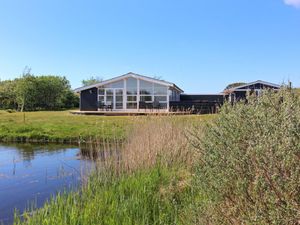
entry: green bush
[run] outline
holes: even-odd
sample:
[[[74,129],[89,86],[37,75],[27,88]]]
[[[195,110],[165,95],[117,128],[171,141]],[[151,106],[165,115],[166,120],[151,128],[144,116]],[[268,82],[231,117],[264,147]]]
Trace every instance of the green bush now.
[[[270,91],[265,91],[262,97],[249,97],[247,103],[241,102],[234,105],[225,104],[218,118],[213,123],[206,125],[204,133],[196,130],[193,134],[193,144],[199,151],[199,161],[196,174],[196,184],[205,198],[199,211],[199,220],[204,224],[298,224],[300,220],[300,99],[292,90],[283,90],[277,93]]]

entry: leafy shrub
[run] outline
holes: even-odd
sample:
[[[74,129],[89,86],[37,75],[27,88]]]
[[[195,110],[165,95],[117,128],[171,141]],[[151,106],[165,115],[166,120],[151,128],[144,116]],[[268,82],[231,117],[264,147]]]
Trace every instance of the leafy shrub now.
[[[249,97],[246,104],[242,102],[233,105],[225,104],[218,118],[212,123],[207,125],[204,133],[195,130],[192,134],[192,143],[199,151],[199,161],[196,174],[197,184],[205,200],[199,214],[200,222],[206,224],[298,224],[300,220],[300,99],[292,90],[281,90],[278,94],[268,90],[259,98]]]

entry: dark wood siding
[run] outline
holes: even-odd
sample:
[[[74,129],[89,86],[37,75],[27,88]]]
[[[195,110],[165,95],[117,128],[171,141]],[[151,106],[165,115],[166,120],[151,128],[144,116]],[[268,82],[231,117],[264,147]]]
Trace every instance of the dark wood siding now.
[[[85,90],[80,93],[80,110],[83,111],[97,111],[98,109],[98,99],[97,97],[98,93],[97,88],[93,88],[91,89]]]
[[[238,101],[245,100],[247,96],[247,92],[238,91],[240,92],[235,92],[235,97],[237,102]]]
[[[217,113],[219,109],[222,105],[224,103],[218,102],[200,102],[186,101],[183,101],[179,102],[170,102],[170,111],[176,112],[180,111],[184,111],[189,112],[193,114],[210,114]]]
[[[170,110],[173,111],[187,111],[191,113],[200,114],[205,114],[216,113],[220,107],[221,107],[224,102],[224,96],[219,94],[211,95],[195,95],[184,94],[180,95],[180,102],[176,102],[172,101],[170,103]]]
[[[186,101],[199,102],[223,102],[224,100],[224,99],[223,95],[194,95],[182,94],[180,97],[180,101],[182,102]]]

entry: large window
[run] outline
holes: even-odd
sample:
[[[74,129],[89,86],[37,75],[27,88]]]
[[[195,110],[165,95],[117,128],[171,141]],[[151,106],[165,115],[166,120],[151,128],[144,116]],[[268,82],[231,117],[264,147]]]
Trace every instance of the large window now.
[[[127,81],[127,95],[137,95],[137,79],[133,78],[128,78]]]
[[[162,108],[167,108],[168,98],[167,100],[168,96],[168,87],[162,85],[156,84],[154,84],[154,102],[159,102],[159,103]]]
[[[106,104],[109,105],[113,105],[114,99],[114,89],[106,89]]]
[[[154,83],[141,80],[140,81],[140,101],[149,103],[154,102],[159,102],[161,106],[166,108],[167,107],[168,89],[166,86]]]
[[[153,101],[152,96],[152,95],[147,96],[149,95],[141,95],[140,97],[140,101],[143,102],[152,102]]]
[[[118,103],[116,108],[120,108],[121,98],[120,90],[121,90],[121,92],[124,87],[124,80],[120,80],[115,82],[106,84],[98,88],[98,100],[100,104],[104,104],[111,105],[113,106],[114,102],[114,89],[118,89],[119,92],[117,93],[115,94],[118,96],[116,100]]]
[[[137,109],[139,102],[152,103],[159,103],[161,107],[166,108],[168,104],[168,95],[170,95],[170,99],[174,99],[174,97],[169,89],[169,87],[152,82],[134,78],[130,77],[125,80],[121,80],[116,82],[106,84],[98,88],[98,98],[101,103],[109,104],[111,102],[115,109],[122,109],[125,103],[124,108],[131,109]],[[124,85],[126,81],[126,86]]]
[[[127,90],[127,109],[137,109],[137,79],[133,78],[128,78],[126,82]]]
[[[152,95],[153,93],[153,83],[141,80],[140,81],[140,95]]]
[[[103,87],[107,88],[124,88],[124,80],[120,80],[122,81],[119,81],[107,84]]]
[[[153,83],[141,80],[140,81],[140,101],[143,102],[153,102]]]
[[[154,95],[164,95],[164,96],[168,95],[168,87],[162,85],[156,84],[154,84]]]
[[[101,103],[99,104],[104,104],[105,102],[105,89],[101,87],[101,88],[98,89],[98,101]]]

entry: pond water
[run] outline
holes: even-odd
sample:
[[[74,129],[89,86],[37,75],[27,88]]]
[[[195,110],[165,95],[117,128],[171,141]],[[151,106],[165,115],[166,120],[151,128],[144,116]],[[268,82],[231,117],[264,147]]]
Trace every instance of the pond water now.
[[[81,184],[83,175],[89,172],[93,161],[86,158],[82,158],[78,147],[62,145],[38,145],[26,144],[10,145],[0,144],[0,224],[13,224],[13,219],[14,209],[18,209],[22,214],[22,211],[30,206],[41,207],[47,199],[59,191],[66,190],[70,190]]]

